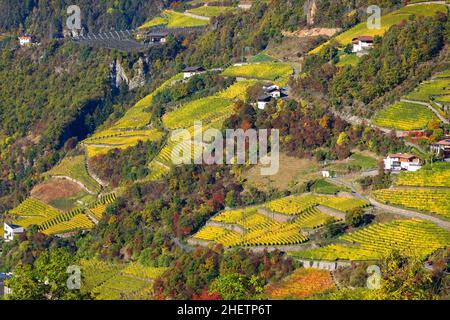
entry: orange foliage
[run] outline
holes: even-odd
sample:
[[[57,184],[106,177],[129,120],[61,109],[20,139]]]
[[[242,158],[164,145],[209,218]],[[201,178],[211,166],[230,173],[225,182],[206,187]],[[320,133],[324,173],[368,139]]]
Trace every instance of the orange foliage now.
[[[299,268],[292,274],[281,282],[273,285],[269,285],[266,289],[267,296],[271,299],[301,299],[335,288],[335,285],[330,273],[327,271],[312,269]]]

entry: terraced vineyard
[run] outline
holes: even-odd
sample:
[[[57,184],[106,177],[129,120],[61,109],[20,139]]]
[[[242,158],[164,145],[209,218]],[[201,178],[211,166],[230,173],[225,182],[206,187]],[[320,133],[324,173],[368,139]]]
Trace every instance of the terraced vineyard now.
[[[228,68],[223,71],[222,75],[232,77],[238,77],[252,79],[267,80],[281,82],[278,84],[285,85],[289,78],[293,73],[293,70],[291,66],[287,64],[276,62],[263,62],[261,63],[250,64],[239,66],[232,66]]]
[[[450,95],[450,79],[443,79],[437,78],[423,83],[414,91],[410,93],[406,96],[406,99],[425,102],[429,102],[430,100],[434,100],[439,101],[442,97],[446,97]]]
[[[106,281],[111,278],[118,274],[124,266],[96,259],[89,260],[80,260],[79,264],[81,267],[83,280],[83,284],[81,290],[85,292],[89,292],[96,287],[99,286]]]
[[[62,160],[59,165],[58,165],[51,170],[45,174],[46,176],[61,177],[69,177],[78,181],[82,183],[90,192],[94,193],[98,193],[102,190],[100,186],[88,173],[85,162],[85,156],[81,155],[79,156],[71,157],[67,157]]]
[[[327,221],[336,219],[326,214],[321,212],[315,207],[311,207],[296,219],[291,222],[279,222],[269,217],[258,212],[258,208],[253,208],[225,211],[216,216],[211,219],[212,225],[207,225],[194,235],[192,239],[196,239],[220,243],[227,247],[240,246],[252,246],[291,245],[300,244],[309,240],[302,232],[302,230],[319,228],[324,225]],[[235,226],[235,231],[225,228],[225,224],[230,227]]]
[[[398,102],[393,105],[377,113],[373,119],[374,124],[382,127],[398,129],[399,130],[412,130],[425,128],[430,121],[436,118],[435,114],[428,108],[422,105],[403,102]]]
[[[139,29],[144,29],[163,25],[169,28],[192,27],[203,26],[209,23],[207,20],[199,19],[177,12],[170,10],[166,10],[159,16],[154,18],[140,26]]]
[[[435,76],[435,79],[450,79],[450,70],[446,70],[446,71],[440,73]]]
[[[298,215],[318,205],[323,205],[344,212],[348,212],[356,208],[368,207],[369,203],[361,199],[350,197],[332,197],[308,195],[302,195],[300,196],[292,196],[275,200],[265,205],[265,208],[274,212],[289,215]]]
[[[82,269],[83,283],[81,290],[86,293],[90,293],[98,300],[119,300],[150,299],[152,293],[153,279],[160,276],[167,268],[152,268],[143,266],[137,263],[132,263],[127,265],[115,264],[95,259],[91,260],[81,260],[79,263]]]
[[[316,208],[310,208],[303,212],[299,217],[294,220],[294,224],[298,226],[299,228],[304,229],[314,229],[319,228],[325,225],[328,221],[332,220],[333,221],[337,221],[337,219],[326,214],[320,211]]]
[[[163,117],[163,121],[166,127],[172,130],[182,128],[186,128],[192,126],[196,120],[208,123],[213,119],[229,113],[233,104],[232,100],[216,97],[207,97],[201,99],[195,100],[185,105],[174,111],[167,114]]]
[[[88,230],[93,229],[94,225],[85,214],[79,213],[71,218],[67,221],[63,221],[55,224],[47,228],[42,230],[42,232],[48,235],[67,233],[69,232],[81,230]]]
[[[399,250],[403,255],[410,256],[419,256],[424,258],[438,249],[450,245],[450,232],[438,227],[432,223],[420,220],[396,220],[388,223],[371,225],[365,228],[343,236],[339,240],[339,244],[333,244],[320,248],[312,250],[291,253],[292,256],[307,259],[332,261],[339,260],[361,261],[366,260],[377,260],[381,259],[392,250]]]
[[[394,25],[398,24],[412,16],[433,16],[438,12],[447,12],[446,6],[442,4],[420,4],[420,5],[404,7],[382,16],[381,19],[382,23],[380,29],[368,29],[366,21],[363,22],[331,39],[325,43],[319,46],[310,52],[310,54],[317,54],[324,47],[331,43],[336,42],[343,46],[351,43],[353,38],[360,36],[371,36],[382,35]]]
[[[104,154],[111,150],[116,148],[121,149],[125,149],[134,146],[140,141],[160,141],[163,137],[163,133],[154,129],[144,129],[149,123],[152,115],[145,110],[151,105],[153,98],[157,93],[178,81],[182,80],[184,74],[180,73],[166,81],[150,94],[142,99],[126,112],[124,116],[111,127],[107,129],[98,132],[83,142],[86,147],[88,157],[92,157],[100,154]]]
[[[415,210],[434,213],[450,220],[450,189],[436,189],[414,188],[412,189],[388,189],[378,190],[373,192],[373,197],[379,201],[389,205],[399,206]]]
[[[429,187],[446,187],[450,188],[450,163],[441,162],[439,163],[435,163],[431,165],[423,166],[419,171],[415,172],[401,172],[398,177],[396,184],[400,186],[406,186]]]
[[[122,150],[137,145],[139,141],[145,142],[148,141],[159,141],[163,138],[164,134],[156,129],[151,130],[139,131],[132,131],[116,133],[114,136],[107,136],[90,138],[84,142],[87,148],[88,157],[96,156],[101,154],[105,154],[114,149],[120,149]]]
[[[23,217],[33,217],[37,218],[50,219],[55,217],[59,215],[60,213],[58,210],[50,206],[39,200],[32,198],[28,198],[18,206],[9,212],[12,216]]]
[[[155,279],[161,276],[167,269],[168,268],[147,267],[135,262],[130,264],[124,268],[121,272],[122,274],[141,278],[151,279]]]
[[[151,289],[153,285],[152,282],[127,276],[125,275],[119,274],[107,280],[99,286],[94,288],[92,292],[96,300],[123,300],[132,299],[133,295],[140,291]]]
[[[26,228],[32,225],[36,225],[39,227],[39,231],[49,235],[66,233],[79,230],[90,230],[93,226],[92,222],[85,213],[84,209],[80,208],[65,212],[60,211],[40,201],[33,198],[27,198],[24,202],[14,209],[9,212],[14,218],[13,222]],[[115,194],[109,194],[97,202],[92,205],[89,211],[95,218],[101,218],[101,216],[104,212],[107,204],[114,202],[116,198]]]
[[[237,99],[244,101],[248,100],[247,99],[247,93],[249,88],[261,82],[256,80],[247,80],[245,81],[240,81],[235,83],[228,88],[222,92],[218,94],[218,97],[224,98],[232,100]]]
[[[190,136],[185,138],[183,135],[170,136],[166,144],[162,149],[154,160],[150,164],[151,173],[147,179],[151,181],[158,180],[168,172],[170,166],[174,165],[172,158],[173,151],[177,154],[187,153],[191,150],[192,159],[196,159],[203,151],[203,146],[192,140],[194,136],[194,121],[202,121],[202,130],[205,131],[211,128],[220,129],[224,120],[228,117],[233,105],[233,99],[245,99],[248,89],[259,81],[250,80],[235,83],[225,90],[213,96],[195,100],[173,111],[168,113],[163,117],[163,121],[166,127],[172,130],[184,128],[189,132]]]
[[[116,199],[116,198],[115,194],[110,194],[103,197],[98,201],[92,205],[87,209],[90,214],[96,219],[100,221],[103,215],[106,211],[107,206],[113,203]]]
[[[236,9],[235,7],[219,6],[202,6],[200,7],[188,10],[188,12],[197,15],[207,17],[215,17],[226,13],[235,11]]]
[[[278,283],[267,286],[266,293],[269,299],[275,299],[279,300],[284,299],[303,299],[311,296],[315,294],[323,293],[336,287],[330,272],[322,270],[300,268],[294,271],[295,272]]]

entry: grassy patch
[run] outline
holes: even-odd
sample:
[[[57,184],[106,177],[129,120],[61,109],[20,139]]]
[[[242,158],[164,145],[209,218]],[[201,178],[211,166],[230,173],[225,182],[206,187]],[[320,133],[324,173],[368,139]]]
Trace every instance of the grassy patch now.
[[[85,158],[84,154],[79,156],[71,157],[67,157],[62,160],[58,165],[44,175],[49,176],[66,176],[76,180],[80,182],[89,190],[96,193],[100,192],[101,189],[99,184],[95,180],[89,176],[85,163]]]
[[[357,65],[360,59],[356,54],[344,54],[340,56],[339,61],[336,65],[338,67],[344,67],[348,65],[354,66]]]
[[[343,187],[338,186],[327,181],[323,179],[319,179],[321,180],[317,180],[313,185],[312,184],[311,191],[315,193],[322,194],[334,195],[341,191],[351,192],[349,191],[352,191],[348,189]]]
[[[261,164],[254,166],[244,174],[247,186],[252,186],[264,191],[268,191],[271,187],[280,190],[289,190],[294,191],[299,186],[311,180],[316,180],[319,176],[318,172],[320,168],[316,161],[308,159],[301,159],[287,156],[286,154],[281,153],[279,164],[280,166],[278,171],[275,175],[269,176],[265,176],[261,175],[261,170],[264,166]]]

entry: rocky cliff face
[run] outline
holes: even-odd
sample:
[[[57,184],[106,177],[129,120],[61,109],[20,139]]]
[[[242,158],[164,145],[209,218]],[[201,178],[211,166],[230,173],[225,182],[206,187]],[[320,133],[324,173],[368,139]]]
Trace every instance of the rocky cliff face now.
[[[121,63],[118,59],[112,62],[110,66],[111,70],[110,79],[111,85],[116,88],[118,88],[126,83],[130,91],[145,85],[146,69],[146,63],[143,58],[139,58],[137,62],[133,66],[131,73],[131,75],[127,75],[127,74]]]

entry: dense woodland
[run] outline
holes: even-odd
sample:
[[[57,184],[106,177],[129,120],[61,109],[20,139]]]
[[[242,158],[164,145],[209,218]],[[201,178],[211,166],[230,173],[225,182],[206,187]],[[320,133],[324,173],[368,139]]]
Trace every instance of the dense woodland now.
[[[61,36],[64,28],[66,27],[67,7],[74,4],[72,1],[34,0],[19,1],[11,0],[2,0],[0,3],[0,31],[19,31],[28,33],[43,37],[54,37]],[[94,1],[86,0],[75,3],[80,7],[82,14],[82,24],[85,30],[92,32],[97,31],[106,31],[112,28],[118,30],[125,30],[137,27],[143,23],[150,17],[158,13],[164,6],[168,6],[174,0],[161,0],[143,1],[139,0],[127,1],[117,1],[113,0],[103,1],[98,0]]]

